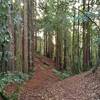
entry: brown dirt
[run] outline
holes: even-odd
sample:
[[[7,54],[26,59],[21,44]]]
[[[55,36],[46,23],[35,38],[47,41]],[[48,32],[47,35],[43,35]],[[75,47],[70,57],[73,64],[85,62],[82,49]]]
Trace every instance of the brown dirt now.
[[[52,72],[52,68],[53,69],[55,64],[54,63],[54,62],[49,59],[45,58],[46,57],[41,57],[37,56],[35,59],[35,73],[32,79],[30,80],[25,84],[21,94],[20,100],[37,100],[32,98],[34,98],[34,92],[37,91],[41,90],[49,86],[50,85],[51,85],[61,80]]]
[[[96,74],[91,74],[87,76],[86,75],[86,74],[79,75],[66,79],[63,81],[57,83],[50,87],[43,90],[41,90],[40,94],[42,94],[42,97],[39,99],[40,98],[35,99],[35,97],[33,100],[100,100],[100,73],[98,78],[98,76],[97,72]],[[44,99],[41,99],[42,98]]]
[[[49,66],[43,68],[45,60],[47,63],[53,66],[52,63],[52,62],[40,58],[41,59],[37,58],[39,59],[35,59],[36,71],[34,77],[29,81],[27,83],[24,87],[24,88],[21,94],[20,100],[100,100],[100,71],[98,71],[94,74],[90,73],[91,74],[88,74],[89,72],[84,73],[80,75],[77,75],[73,77],[66,79],[62,81],[59,81],[59,78],[52,73],[52,68],[54,67]]]
[[[3,89],[5,90],[5,94],[8,96],[11,96],[9,95],[13,94],[14,90],[15,92],[17,88],[17,85],[15,84],[9,84]]]

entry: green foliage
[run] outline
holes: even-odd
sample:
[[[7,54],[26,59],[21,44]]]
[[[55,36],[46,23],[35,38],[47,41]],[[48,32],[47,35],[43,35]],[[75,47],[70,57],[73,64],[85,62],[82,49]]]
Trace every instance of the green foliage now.
[[[22,9],[23,12],[23,9],[21,7],[20,5],[19,7],[20,1],[16,0],[16,3],[13,4],[13,14],[12,12],[13,22],[16,29],[17,27],[17,26],[21,24],[22,18],[21,14],[20,14]],[[17,32],[17,29],[16,30]]]
[[[18,100],[18,98],[19,94],[18,96],[19,89],[15,90],[17,91],[13,91],[15,92],[10,96],[8,100]]]
[[[6,72],[8,73],[1,73],[0,76],[0,91],[1,95],[4,95],[2,96],[9,99],[6,100],[17,100],[18,94],[18,88],[17,86],[17,90],[15,90],[13,94],[12,93],[10,97],[8,97],[6,96],[5,93],[4,89],[7,84],[15,83],[20,84],[24,82],[24,81],[29,79],[29,75],[22,73],[20,72],[19,74],[18,72],[14,73]]]
[[[8,58],[7,59],[8,55],[7,57],[8,54],[6,53],[10,53],[5,50],[5,49],[7,45],[10,41],[11,37],[10,38],[10,34],[8,30],[8,12],[9,4],[9,0],[1,0],[0,7],[0,49],[1,47],[0,56],[1,62],[2,64],[1,65],[3,66],[5,62],[9,61],[7,60]]]
[[[25,80],[29,78],[29,76],[25,74],[20,72],[18,73],[19,72],[13,73],[7,72],[9,73],[1,73],[0,76],[0,88],[1,86],[0,90],[2,90],[4,86],[8,84],[9,83],[21,83],[25,81]]]
[[[2,0],[2,2],[0,4],[0,38],[2,35],[1,34],[5,35],[6,38],[6,36],[9,37],[7,36],[9,32],[8,32],[7,28],[9,27],[7,25],[8,21],[7,23],[8,15],[8,10],[9,4],[9,0]],[[0,39],[0,43],[2,43],[1,37]],[[7,41],[8,41],[8,40],[7,39]]]
[[[65,70],[63,72],[55,69],[53,69],[53,71],[56,75],[60,77],[61,80],[62,78],[62,80],[71,76],[72,75],[71,72],[69,72]]]
[[[51,33],[55,31],[57,31],[58,26],[59,28],[63,27],[63,29],[66,29],[66,25],[68,28],[71,24],[71,20],[69,18],[71,14],[69,11],[68,6],[68,2],[66,1],[61,1],[59,2],[55,0],[49,0],[51,1],[48,0],[45,2],[40,3],[40,9],[43,10],[43,16],[45,16],[41,19],[40,24],[41,22],[41,28],[45,29],[43,30],[50,33]]]
[[[98,45],[100,45],[100,37],[96,37],[98,38],[95,38],[95,43]]]
[[[9,32],[5,29],[3,28],[0,33],[0,45],[1,45],[5,47],[10,41],[10,37]]]
[[[12,37],[8,29],[9,19],[9,17],[12,17],[12,19],[11,19],[14,24],[14,28],[16,28],[16,26],[20,24],[22,20],[21,15],[19,13],[20,10],[18,9],[21,9],[19,5],[19,4],[18,0],[16,3],[12,4],[12,0],[1,0],[0,7],[0,56],[1,64],[0,68],[1,66],[3,70],[5,66],[6,67],[8,67],[4,64],[7,64],[8,60],[11,56],[11,52],[7,51],[8,46]]]

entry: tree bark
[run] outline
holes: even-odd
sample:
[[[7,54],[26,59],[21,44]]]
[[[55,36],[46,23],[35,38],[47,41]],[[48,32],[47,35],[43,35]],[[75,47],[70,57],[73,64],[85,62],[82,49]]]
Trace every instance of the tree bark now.
[[[24,35],[23,33],[24,36],[23,37],[24,41],[23,39],[24,44],[23,42],[24,46],[23,50],[25,51],[23,51],[24,61],[23,71],[27,73],[28,73],[28,51],[29,53],[28,48],[28,1],[26,0],[24,0]]]

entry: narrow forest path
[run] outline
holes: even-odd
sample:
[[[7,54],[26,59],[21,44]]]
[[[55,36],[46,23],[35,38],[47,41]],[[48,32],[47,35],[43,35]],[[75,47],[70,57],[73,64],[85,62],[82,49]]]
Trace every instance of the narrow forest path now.
[[[45,57],[43,57],[37,56],[35,59],[35,72],[31,80],[27,81],[25,85],[24,84],[23,89],[21,93],[20,100],[36,100],[38,99],[34,99],[32,98],[36,98],[34,94],[36,91],[42,90],[42,89],[47,87],[52,84],[57,82],[60,81],[59,77],[58,77],[54,74],[52,70],[55,66],[54,62],[51,60]]]

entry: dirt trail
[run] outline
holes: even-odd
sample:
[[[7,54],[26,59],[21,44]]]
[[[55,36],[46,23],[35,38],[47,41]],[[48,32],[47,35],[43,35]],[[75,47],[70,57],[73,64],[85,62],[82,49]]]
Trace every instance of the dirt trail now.
[[[21,94],[20,100],[38,100],[36,99],[32,99],[36,96],[34,96],[34,92],[41,90],[47,87],[52,84],[57,82],[61,80],[52,72],[53,67],[54,69],[54,64],[52,60],[51,62],[51,60],[44,57],[36,57],[35,60],[35,72],[33,78],[31,80],[27,81],[25,85],[24,86],[23,90]]]

